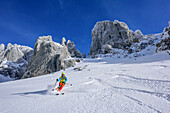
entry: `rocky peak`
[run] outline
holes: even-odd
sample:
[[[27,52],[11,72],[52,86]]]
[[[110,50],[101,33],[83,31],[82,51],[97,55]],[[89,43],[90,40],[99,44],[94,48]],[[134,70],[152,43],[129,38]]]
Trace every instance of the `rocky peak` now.
[[[66,45],[66,40],[64,36],[62,39],[62,45]]]
[[[62,69],[64,69],[71,66],[75,65],[75,60],[70,58],[72,57],[71,56],[66,46],[60,45],[60,44],[53,41],[51,36],[43,36],[43,38],[41,37],[38,38],[36,43],[35,44],[33,57],[32,58],[28,65],[27,69],[23,77],[21,78],[26,78],[31,77],[38,76],[42,75],[47,74],[58,71]]]
[[[0,48],[1,52],[1,57],[0,55],[1,59],[2,59],[6,58],[8,61],[14,62],[18,62],[20,60],[18,59],[22,59],[24,56],[28,56],[26,54],[30,53],[31,52],[32,54],[33,50],[33,49],[29,47],[25,46],[18,45],[16,44],[13,45],[10,43],[9,42],[7,46],[6,49],[4,44],[1,44]]]
[[[136,31],[136,33],[131,30],[130,31],[128,27],[124,22],[120,22],[117,20],[113,21],[115,22],[109,21],[105,21],[97,22],[92,30],[92,41],[89,55],[101,54],[104,53],[108,52],[108,48],[106,51],[102,48],[105,48],[106,46],[103,45],[107,45],[107,48],[109,47],[110,49],[115,48],[121,49],[125,49],[131,45],[131,43],[136,42],[138,42],[142,35],[143,34],[139,31]]]
[[[27,65],[31,58],[33,53],[33,49],[29,47],[25,46],[18,45],[16,44],[12,45],[11,43],[8,43],[7,47],[5,49],[5,45],[3,44],[0,45],[0,74],[7,76],[9,76],[13,78],[20,78],[22,76],[26,69]]]
[[[50,36],[41,36],[36,40],[39,41],[52,41],[52,37]]]
[[[10,43],[8,43],[6,49],[8,49],[8,50],[14,47],[15,46]]]
[[[71,49],[75,48],[75,46],[74,42],[73,42],[70,40],[68,40],[67,43],[68,48]]]
[[[167,52],[170,56],[170,22],[168,22],[168,27],[164,28],[161,38],[161,39],[156,45],[157,47],[156,52],[161,51],[167,51]]]
[[[141,39],[143,36],[143,35],[141,31],[140,30],[136,30],[135,32]]]
[[[68,50],[72,57],[83,58],[87,57],[86,56],[86,55],[82,53],[78,50],[75,48],[75,46],[74,42],[73,42],[70,40],[68,40],[66,45],[68,49]]]
[[[0,44],[0,52],[5,50],[5,45],[4,44]]]

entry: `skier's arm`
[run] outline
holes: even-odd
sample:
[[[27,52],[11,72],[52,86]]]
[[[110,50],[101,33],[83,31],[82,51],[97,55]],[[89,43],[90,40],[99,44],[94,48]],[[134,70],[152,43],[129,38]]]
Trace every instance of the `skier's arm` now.
[[[60,82],[61,78],[60,79],[59,77],[58,82]]]
[[[65,77],[65,81],[64,82],[66,83],[68,81],[67,78],[68,77]]]

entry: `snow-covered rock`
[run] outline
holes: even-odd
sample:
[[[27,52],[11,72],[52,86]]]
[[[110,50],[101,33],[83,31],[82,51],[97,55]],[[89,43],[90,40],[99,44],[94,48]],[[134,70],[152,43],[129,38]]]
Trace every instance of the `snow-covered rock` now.
[[[102,46],[106,47],[101,50],[105,50],[105,52],[102,51],[101,54],[97,54],[93,57],[96,58],[101,57],[105,57],[122,58],[134,58],[142,56],[154,54],[156,49],[156,43],[160,40],[161,34],[161,33],[157,34],[153,34],[145,35],[140,39],[140,42],[136,43],[132,43],[131,46],[126,48],[127,49],[111,48],[111,46],[107,45],[108,46],[104,45]]]
[[[161,39],[156,45],[157,47],[156,52],[161,51],[167,51],[169,54],[170,56],[170,21],[169,24],[168,22],[169,26],[165,28],[164,29],[162,34]]]
[[[38,38],[34,48],[34,53],[30,62],[29,63],[26,71],[22,78],[26,78],[31,77],[38,76],[42,75],[47,74],[58,71],[62,69],[64,69],[71,66],[75,65],[75,59],[72,59],[70,53],[68,51],[67,46],[63,45],[60,44],[53,41],[51,36],[43,36]]]
[[[0,45],[0,74],[5,75],[3,76],[8,76],[12,78],[21,78],[25,71],[28,63],[30,60],[33,54],[33,49],[29,47],[25,46],[18,45],[16,44],[12,45],[11,43],[8,43],[7,47],[5,49],[5,45],[3,44]]]
[[[60,44],[65,45],[66,45],[66,40],[64,36],[62,39],[62,43]]]
[[[155,52],[162,51],[168,51],[166,52],[170,54],[170,26],[164,28],[163,33],[153,34],[143,35],[141,31],[139,30],[134,31],[136,32],[131,31],[125,23],[117,21],[112,22],[108,21],[101,21],[103,22],[98,22],[95,26],[92,31],[92,42],[89,55],[94,58],[95,57],[103,57],[103,56],[115,57],[115,56],[119,58],[122,57],[126,58],[127,57],[131,57],[129,58],[143,56],[147,54],[154,54]]]
[[[82,53],[78,50],[75,48],[75,46],[74,42],[73,42],[69,40],[68,40],[66,45],[70,54],[71,54],[71,57],[84,58],[86,57],[86,55]]]
[[[3,51],[4,51],[5,47],[5,45],[4,44],[0,44],[0,52]]]
[[[140,30],[136,30],[135,32],[138,36],[138,37],[142,38],[143,36],[142,32]]]
[[[113,22],[109,21],[105,21],[97,22],[93,29],[92,30],[92,41],[89,55],[92,56],[96,55],[97,54],[101,54],[102,52],[106,53],[108,49],[104,50],[102,48],[103,45],[110,45],[112,48],[125,49],[128,47],[130,47],[132,43],[137,42],[139,42],[139,40],[141,37],[142,33],[140,31],[136,31],[136,33],[129,29],[127,25],[123,22],[120,22],[116,20]]]

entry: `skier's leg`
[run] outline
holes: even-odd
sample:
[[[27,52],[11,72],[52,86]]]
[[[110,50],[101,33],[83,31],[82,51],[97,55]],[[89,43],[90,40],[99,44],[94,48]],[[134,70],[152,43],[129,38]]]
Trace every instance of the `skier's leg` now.
[[[66,84],[62,84],[60,88],[59,87],[59,91],[61,91],[65,85]]]
[[[62,85],[63,84],[59,82],[59,86],[55,89],[58,91]]]

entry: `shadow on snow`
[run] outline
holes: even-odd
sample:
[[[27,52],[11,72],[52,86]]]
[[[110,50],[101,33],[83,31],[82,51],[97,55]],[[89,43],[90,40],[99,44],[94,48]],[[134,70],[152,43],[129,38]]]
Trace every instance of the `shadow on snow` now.
[[[29,92],[19,93],[15,93],[11,95],[18,95],[23,96],[31,94],[33,94],[46,95],[48,91],[49,90],[42,90],[38,91]]]

